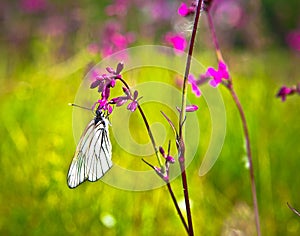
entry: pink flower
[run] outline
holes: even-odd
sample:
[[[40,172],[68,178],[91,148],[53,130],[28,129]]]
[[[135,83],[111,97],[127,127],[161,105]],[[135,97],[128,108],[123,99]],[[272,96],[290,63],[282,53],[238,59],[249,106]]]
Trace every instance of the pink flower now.
[[[215,68],[209,67],[207,70],[206,75],[209,76],[213,77],[213,79],[209,82],[211,86],[216,87],[222,82],[222,79],[226,79],[225,80],[229,79],[229,73],[227,67],[227,66],[224,62],[220,61],[218,66],[218,70],[213,69]]]
[[[111,102],[112,104],[116,104],[116,106],[120,106],[124,105],[127,101],[132,101],[127,105],[127,109],[133,112],[137,109],[138,105],[138,102],[141,98],[142,97],[138,98],[138,91],[134,91],[133,97],[132,95],[130,91],[130,90],[125,87],[123,87],[123,90],[126,96],[120,96],[112,99]]]
[[[181,3],[180,7],[178,9],[178,14],[182,16],[184,16],[188,15],[189,10],[188,9],[187,5],[185,3]]]
[[[130,5],[128,0],[117,0],[112,2],[114,2],[114,3],[108,6],[107,6],[105,10],[107,15],[110,16],[116,15],[117,16],[126,16],[128,9]]]
[[[201,95],[201,92],[197,85],[197,81],[196,80],[192,74],[191,73],[188,77],[188,83],[191,84],[193,93],[198,97]]]
[[[172,15],[172,10],[170,10],[170,8],[172,5],[170,1],[162,0],[156,0],[154,1],[143,1],[145,5],[144,4],[144,8],[145,12],[149,12],[153,20],[154,19],[155,21],[164,20],[169,20]],[[166,10],[167,9],[169,10]]]
[[[287,35],[286,40],[291,49],[295,50],[299,52],[300,52],[300,30],[296,30],[291,32]]]
[[[286,87],[287,86],[282,86],[278,92],[277,95],[277,97],[281,97],[281,100],[284,101],[286,100],[286,96],[289,95],[293,94],[295,91],[294,89]]]
[[[115,87],[116,81],[117,79],[121,79],[122,75],[120,74],[124,67],[123,61],[117,64],[116,70],[111,67],[107,67],[106,70],[109,74],[100,74],[96,69],[92,70],[91,74],[91,78],[95,80],[91,83],[90,88],[98,88],[98,92],[101,93],[101,100],[98,100],[99,107],[99,109],[101,109],[105,110],[110,114],[112,113],[113,109],[111,105],[111,104],[115,104],[117,102],[109,101],[110,91],[111,88]]]
[[[165,36],[165,41],[169,44],[171,44],[174,48],[175,49],[180,51],[184,51],[187,45],[187,42],[183,35],[179,34],[167,33]]]
[[[106,110],[108,113],[109,114],[111,114],[113,110],[113,109],[109,102],[104,98],[100,100],[99,99],[97,103],[99,104],[99,108],[98,109]]]
[[[171,164],[175,163],[175,159],[171,156],[170,155],[168,150],[168,154],[166,154],[163,148],[163,147],[160,146],[159,149],[159,151],[163,157],[166,161],[166,162],[173,163]]]
[[[121,33],[122,29],[121,25],[117,23],[112,22],[108,22],[104,27],[103,36],[102,34],[101,43],[101,52],[104,57],[112,54],[115,52],[120,51],[127,48],[131,43],[135,41],[135,38],[134,34],[129,32],[125,33]]]
[[[196,4],[193,2],[191,6],[189,8],[185,3],[181,3],[180,7],[178,9],[178,14],[181,16],[185,17],[189,15],[194,14],[196,9]]]
[[[191,105],[187,105],[185,111],[188,112],[193,112],[198,110],[198,106],[193,104]],[[180,114],[181,110],[180,108],[176,106],[176,108]]]
[[[198,106],[196,105],[187,105],[186,108],[186,112],[193,112],[198,110]]]
[[[98,54],[100,50],[99,51],[99,47],[97,43],[92,43],[88,45],[87,48],[88,52],[95,55],[96,54]]]
[[[199,79],[195,79],[194,75],[190,74],[189,73],[188,79],[188,83],[191,85],[192,91],[197,97],[201,96],[202,93],[198,86],[200,86],[208,81],[210,77],[210,75],[207,75],[206,73],[204,74],[200,74]],[[183,81],[182,77],[176,76],[175,79],[175,81],[178,87],[182,87],[183,85]]]
[[[46,9],[47,5],[47,1],[45,0],[21,0],[21,6],[23,10],[29,13],[32,13],[41,11]]]
[[[134,95],[132,99],[132,102],[128,104],[127,109],[131,111],[132,112],[134,112],[136,109],[138,105],[138,100],[140,99],[137,99],[138,95],[138,91],[136,91],[135,90]]]
[[[99,74],[97,70],[93,70],[91,76],[95,80],[91,83],[90,88],[93,88],[91,89],[98,87],[98,92],[102,92],[107,88],[112,88],[114,87],[116,83],[116,79],[118,79],[122,77],[120,74],[124,67],[124,66],[123,62],[119,62],[115,71],[112,67],[107,67],[106,69],[109,74]]]

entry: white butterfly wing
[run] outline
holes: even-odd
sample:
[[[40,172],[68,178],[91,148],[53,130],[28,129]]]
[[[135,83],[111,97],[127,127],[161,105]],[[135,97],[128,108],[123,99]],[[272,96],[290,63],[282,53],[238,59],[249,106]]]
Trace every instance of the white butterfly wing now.
[[[104,118],[96,124],[94,119],[90,122],[84,131],[77,146],[75,154],[69,169],[67,180],[69,188],[74,188],[86,180],[95,181],[101,178],[112,166],[111,155],[112,157],[112,148],[111,143],[109,137],[108,125],[108,121]]]

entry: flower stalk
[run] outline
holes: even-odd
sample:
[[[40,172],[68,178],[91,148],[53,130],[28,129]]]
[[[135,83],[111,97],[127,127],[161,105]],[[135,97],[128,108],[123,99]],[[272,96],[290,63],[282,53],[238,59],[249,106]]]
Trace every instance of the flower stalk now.
[[[170,194],[172,201],[180,218],[182,223],[185,228],[186,231],[189,235],[189,228],[181,211],[169,181],[169,164],[174,162],[172,161],[174,160],[168,159],[170,152],[170,142],[169,144],[168,151],[168,155],[165,156],[166,160],[165,165],[162,164],[161,159],[158,155],[158,149],[152,132],[149,123],[145,114],[142,108],[138,102],[137,103],[137,108],[139,111],[141,115],[145,125],[152,144],[156,156],[159,163],[159,168],[155,167],[142,158],[143,163],[144,162],[148,165],[166,182],[169,194]],[[120,76],[117,79],[121,81],[125,87],[127,89],[122,89],[130,91],[130,88],[126,81]],[[162,148],[160,146],[160,151],[163,156],[164,156],[164,152]],[[167,118],[165,115],[164,116]]]
[[[245,114],[243,108],[237,95],[233,87],[233,81],[228,71],[228,81],[226,82],[222,82],[223,85],[228,88],[237,108],[238,109],[241,120],[243,127],[244,136],[246,144],[246,151],[248,160],[251,188],[254,211],[257,235],[260,236],[261,234],[258,205],[257,198],[257,194],[255,180],[254,170],[253,163],[253,159],[251,149],[249,132]],[[224,62],[222,55],[217,38],[212,18],[209,9],[206,12],[206,14],[208,19],[209,29],[210,29],[216,52],[217,58],[219,62],[219,65]]]
[[[158,155],[158,151],[156,143],[152,132],[148,121],[145,114],[142,109],[138,102],[137,104],[137,108],[139,111],[141,115],[147,130],[149,136],[156,156],[160,166],[162,166],[162,164],[161,160]],[[126,81],[122,78],[118,78],[129,91],[130,89],[130,88]]]
[[[253,163],[253,159],[251,150],[250,139],[247,122],[246,119],[242,106],[233,88],[232,83],[231,86],[228,86],[230,92],[239,112],[243,126],[244,133],[246,145],[246,149],[249,167],[250,180],[251,184],[251,188],[253,203],[255,219],[257,234],[259,236],[261,235],[260,227],[259,214],[256,188],[254,170]]]
[[[185,115],[186,117],[186,109],[187,89],[187,85],[188,79],[190,72],[192,57],[194,49],[195,42],[200,15],[201,10],[202,6],[202,0],[199,0],[197,6],[194,19],[192,34],[190,39],[188,52],[185,69],[184,78],[182,89],[182,93],[181,110],[179,118],[179,133],[177,138],[178,158],[180,164],[181,172],[181,176],[184,195],[186,210],[188,223],[189,233],[190,236],[193,236],[194,234],[192,219],[190,203],[189,198],[188,186],[186,173],[185,158],[185,147],[183,134]]]

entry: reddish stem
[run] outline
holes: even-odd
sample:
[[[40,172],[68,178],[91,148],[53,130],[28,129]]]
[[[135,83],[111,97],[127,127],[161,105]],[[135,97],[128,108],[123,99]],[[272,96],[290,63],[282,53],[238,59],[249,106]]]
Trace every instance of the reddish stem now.
[[[162,165],[160,158],[158,156],[158,151],[153,134],[152,133],[151,129],[145,114],[144,113],[140,105],[138,103],[138,109],[141,115],[146,127],[149,136],[151,140],[154,151],[161,167]],[[172,199],[173,203],[180,218],[187,232],[188,233],[189,233],[189,229],[187,224],[180,209],[178,205],[178,203],[172,189],[171,185],[169,181],[165,182],[167,183],[168,190]],[[130,89],[130,88],[126,81],[121,78],[118,78],[124,85],[129,91]],[[142,159],[144,162],[152,168],[154,169],[154,166]],[[169,149],[168,152],[170,151]]]
[[[248,128],[245,115],[241,104],[235,92],[231,83],[226,87],[228,87],[235,103],[238,109],[242,121],[245,138],[246,144],[246,148],[249,166],[249,169],[252,194],[254,210],[255,215],[255,219],[257,234],[259,236],[261,235],[260,227],[259,214],[257,198],[256,188],[254,172],[252,154],[250,144],[250,140]]]
[[[183,135],[184,121],[185,117],[186,99],[187,83],[191,65],[192,58],[195,42],[197,31],[202,5],[202,0],[199,0],[197,6],[196,12],[194,20],[192,33],[189,45],[188,55],[187,57],[185,70],[183,86],[182,91],[182,97],[181,110],[179,120],[179,135],[177,138],[177,142],[179,155],[179,163],[180,163],[182,183],[185,201],[187,215],[189,231],[189,235],[192,236],[194,235],[190,205],[187,179],[186,175],[185,158],[185,148]]]
[[[248,128],[246,118],[241,104],[233,88],[232,80],[231,76],[228,81],[228,83],[222,83],[228,88],[237,107],[240,115],[243,127],[246,144],[247,158],[248,158],[251,187],[255,219],[257,234],[259,236],[261,235],[258,206],[256,189],[255,178],[254,174],[253,161],[250,144],[250,140]],[[219,62],[224,61],[222,55],[218,42],[216,35],[214,26],[212,18],[209,11],[207,11],[207,15],[208,21],[209,26],[213,40],[217,56]]]
[[[185,228],[187,233],[189,234],[189,229],[187,224],[183,216],[179,207],[176,199],[170,184],[168,181],[167,184],[168,190],[171,196],[172,200],[174,204],[178,214]]]

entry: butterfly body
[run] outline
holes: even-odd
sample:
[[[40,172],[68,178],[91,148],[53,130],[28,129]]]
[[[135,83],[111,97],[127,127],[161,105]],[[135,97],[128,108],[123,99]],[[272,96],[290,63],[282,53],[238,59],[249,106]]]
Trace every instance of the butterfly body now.
[[[67,178],[67,183],[70,188],[75,188],[80,184],[87,180],[94,182],[101,178],[113,165],[111,160],[112,152],[112,148],[111,143],[109,137],[109,132],[108,128],[109,122],[104,116],[100,110],[96,110],[96,115],[94,119],[89,122],[82,135],[77,146],[72,162],[71,162]]]

